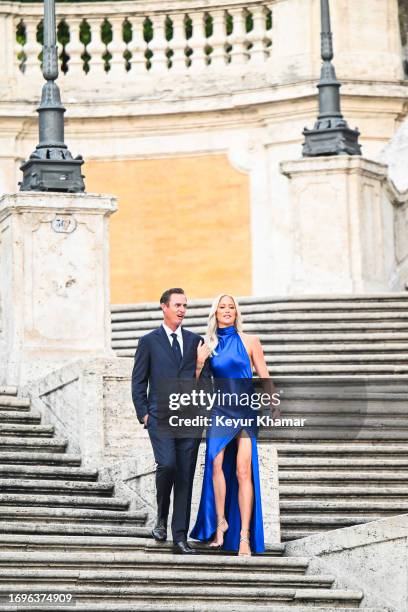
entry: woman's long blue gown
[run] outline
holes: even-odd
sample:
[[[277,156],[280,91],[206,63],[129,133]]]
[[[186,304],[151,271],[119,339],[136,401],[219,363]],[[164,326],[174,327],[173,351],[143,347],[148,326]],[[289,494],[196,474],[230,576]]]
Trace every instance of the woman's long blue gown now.
[[[226,492],[225,515],[229,527],[224,536],[223,550],[235,551],[239,549],[241,522],[238,500],[238,482],[236,474],[236,462],[237,450],[236,435],[244,428],[252,440],[252,479],[254,494],[253,510],[250,525],[250,543],[252,552],[259,553],[265,552],[257,444],[256,437],[257,433],[256,416],[251,408],[235,405],[230,407],[215,405],[212,414],[213,423],[216,414],[243,419],[252,416],[253,426],[238,427],[224,425],[217,428],[212,425],[207,432],[205,467],[201,497],[196,523],[190,534],[193,539],[204,541],[212,539],[215,534],[217,522],[212,476],[214,459],[221,450],[225,448],[223,467],[226,483]],[[252,377],[252,370],[249,357],[241,339],[234,326],[217,329],[219,342],[210,361],[212,373],[215,379],[222,379],[221,386],[225,391],[226,385],[232,390],[237,387],[242,391]],[[241,383],[235,379],[247,379]]]

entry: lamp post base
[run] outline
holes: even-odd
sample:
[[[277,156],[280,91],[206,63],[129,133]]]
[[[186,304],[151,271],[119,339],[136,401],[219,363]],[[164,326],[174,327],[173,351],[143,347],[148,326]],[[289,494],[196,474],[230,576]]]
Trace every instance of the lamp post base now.
[[[362,151],[358,139],[360,134],[358,130],[353,130],[346,126],[331,127],[323,129],[314,129],[308,130],[306,127],[303,132],[305,139],[302,153],[303,157],[312,157],[338,155],[361,155]]]
[[[20,184],[20,191],[49,191],[71,193],[86,191],[81,171],[81,167],[84,162],[82,158],[73,159],[69,160],[65,159],[58,160],[52,159],[41,159],[35,158],[27,160],[20,168],[23,173],[23,179]]]

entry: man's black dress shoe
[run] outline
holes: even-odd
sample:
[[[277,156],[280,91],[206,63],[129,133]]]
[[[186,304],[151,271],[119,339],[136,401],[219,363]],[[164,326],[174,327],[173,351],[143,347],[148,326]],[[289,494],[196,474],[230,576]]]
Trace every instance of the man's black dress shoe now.
[[[166,521],[163,519],[157,519],[157,520],[156,524],[151,533],[154,539],[159,542],[165,542],[167,539],[167,530]]]
[[[194,554],[197,552],[192,548],[190,547],[186,541],[180,541],[174,543],[175,553],[182,554]]]

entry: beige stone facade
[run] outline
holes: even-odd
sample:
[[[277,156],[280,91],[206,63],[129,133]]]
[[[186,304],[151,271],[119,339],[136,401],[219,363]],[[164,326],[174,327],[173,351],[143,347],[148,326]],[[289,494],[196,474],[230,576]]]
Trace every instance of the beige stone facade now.
[[[290,201],[291,182],[279,171],[281,162],[300,159],[303,127],[312,127],[317,113],[316,84],[320,69],[319,0],[276,0],[267,4],[257,0],[201,3],[197,0],[174,5],[158,0],[142,3],[126,0],[113,3],[68,3],[58,5],[58,17],[68,23],[71,39],[65,50],[70,57],[66,74],[61,74],[59,82],[66,107],[66,139],[73,154],[80,152],[86,159],[87,190],[117,194],[119,211],[113,219],[110,243],[112,299],[114,303],[156,299],[164,285],[183,284],[190,297],[209,296],[225,290],[241,294],[268,295],[291,294],[293,270],[293,207]],[[335,0],[331,2],[336,71],[342,82],[342,110],[350,126],[359,126],[364,157],[376,161],[407,115],[406,86],[397,0]],[[37,56],[40,49],[35,39],[35,29],[41,18],[41,4],[0,3],[1,48],[0,123],[0,192],[13,192],[20,177],[19,164],[37,144],[36,105],[42,81]],[[108,73],[103,70],[105,47],[99,33],[101,22],[106,17],[112,25],[113,37],[107,48],[111,54]],[[78,38],[81,20],[89,22],[93,39],[86,49],[90,57],[87,74],[81,56],[85,48]],[[154,36],[147,44],[143,39],[143,21],[147,15],[153,20]],[[166,248],[166,241],[177,232],[181,255],[175,258]],[[125,42],[120,27],[126,17],[133,26],[133,39]],[[25,41],[15,46],[15,31],[20,21],[25,28]],[[173,37],[167,41],[163,25],[168,16],[173,22]],[[181,18],[187,14],[191,20],[193,34],[188,38]],[[214,21],[211,37],[202,28],[208,13]],[[323,218],[319,226],[322,234],[332,231]],[[250,13],[253,26],[247,33],[245,19]],[[402,288],[396,280],[383,289]],[[128,72],[122,54],[130,53]],[[228,26],[227,14],[233,18],[233,27]],[[193,269],[200,268],[200,281]],[[228,252],[222,249],[228,239]]]

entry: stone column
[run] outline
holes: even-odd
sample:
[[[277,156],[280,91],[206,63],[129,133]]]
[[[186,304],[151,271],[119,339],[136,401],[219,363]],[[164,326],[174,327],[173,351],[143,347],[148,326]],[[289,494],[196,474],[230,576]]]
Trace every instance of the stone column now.
[[[398,0],[337,0],[330,4],[333,31],[336,69],[339,80],[355,79],[358,72],[358,80],[379,81],[400,81],[403,77],[402,52],[398,16]],[[308,80],[316,81],[320,72],[320,0],[275,0],[272,6],[273,16],[273,46],[271,72],[280,84]]]
[[[292,238],[292,260],[287,270],[291,277],[289,294],[338,293],[365,293],[398,290],[394,238],[394,210],[387,191],[387,166],[360,157],[337,156],[306,159],[281,163],[281,170],[290,180],[290,231]]]
[[[0,382],[17,385],[36,379],[68,361],[86,357],[111,357],[110,332],[109,262],[108,230],[109,216],[116,211],[116,202],[113,196],[90,194],[69,194],[24,192],[0,197]]]

